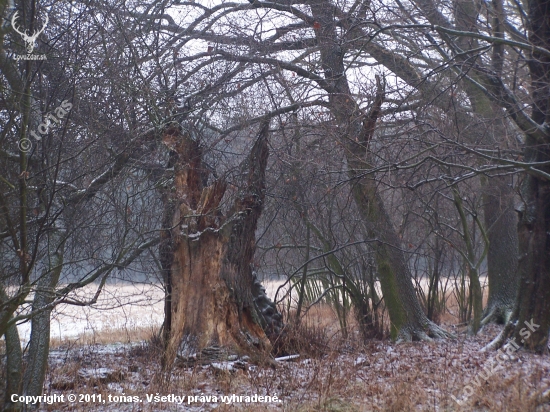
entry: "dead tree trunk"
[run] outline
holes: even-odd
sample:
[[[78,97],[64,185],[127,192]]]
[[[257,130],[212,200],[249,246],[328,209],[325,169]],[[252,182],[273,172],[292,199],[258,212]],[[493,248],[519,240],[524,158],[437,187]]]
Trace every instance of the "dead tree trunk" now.
[[[177,125],[171,125],[165,129],[163,140],[171,148],[171,162],[174,169],[174,179],[170,193],[166,193],[163,238],[161,257],[167,290],[165,305],[164,337],[165,349],[163,364],[164,368],[170,368],[182,344],[195,351],[213,345],[227,346],[243,352],[258,352],[270,350],[271,344],[263,328],[269,329],[266,324],[273,325],[273,317],[267,319],[262,315],[273,316],[273,308],[266,310],[258,305],[265,298],[255,299],[254,291],[259,291],[251,265],[255,249],[255,232],[262,209],[265,193],[265,171],[268,155],[267,137],[268,125],[266,121],[245,164],[246,181],[226,217],[221,214],[220,203],[227,187],[222,178],[205,187],[201,148],[197,142]]]

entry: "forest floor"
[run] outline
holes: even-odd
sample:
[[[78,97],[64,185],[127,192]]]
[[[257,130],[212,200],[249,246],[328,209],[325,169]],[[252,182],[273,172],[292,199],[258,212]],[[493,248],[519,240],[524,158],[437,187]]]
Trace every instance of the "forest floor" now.
[[[474,338],[460,332],[456,340],[394,344],[390,341],[363,341],[352,333],[346,340],[334,335],[332,339],[327,336],[328,329],[321,330],[309,325],[308,336],[311,346],[303,351],[314,355],[303,355],[293,361],[277,362],[276,367],[245,364],[243,368],[232,371],[220,370],[221,364],[174,368],[168,379],[160,373],[159,353],[151,343],[61,345],[53,350],[46,384],[47,394],[102,394],[102,400],[78,403],[59,403],[43,406],[43,410],[94,411],[252,411],[275,410],[295,412],[318,411],[348,412],[363,411],[550,411],[550,359],[521,351],[515,352],[503,360],[499,368],[494,360],[497,352],[480,352],[481,348],[498,334],[500,327],[491,324]],[[278,397],[264,399],[260,402],[253,398],[236,398],[231,396],[265,395]]]
[[[451,315],[442,316],[443,327],[457,335],[455,340],[395,344],[389,340],[363,340],[351,322],[347,338],[342,338],[337,318],[328,306],[318,307],[310,311],[303,322],[296,341],[300,357],[290,361],[279,361],[268,364],[249,361],[235,364],[232,371],[223,370],[230,362],[184,367],[177,364],[168,376],[160,372],[160,353],[151,338],[159,314],[145,304],[148,298],[135,294],[144,305],[140,309],[125,308],[133,320],[127,319],[123,325],[103,321],[103,330],[96,327],[83,331],[74,318],[72,325],[76,332],[53,340],[45,386],[45,395],[59,395],[55,403],[42,405],[40,411],[277,411],[302,412],[317,411],[338,412],[385,411],[550,411],[550,358],[520,351],[500,356],[500,361],[495,360],[498,352],[480,352],[481,348],[497,336],[502,326],[488,325],[476,337],[468,336],[465,329],[456,327],[456,319]],[[71,330],[70,321],[61,319],[65,328]],[[76,402],[69,401],[69,395],[76,395]],[[88,314],[87,321],[93,323],[94,317]]]

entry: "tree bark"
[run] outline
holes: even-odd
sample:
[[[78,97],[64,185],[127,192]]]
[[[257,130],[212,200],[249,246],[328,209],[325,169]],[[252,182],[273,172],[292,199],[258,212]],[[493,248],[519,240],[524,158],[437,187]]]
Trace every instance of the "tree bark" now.
[[[515,326],[512,334],[518,343],[531,350],[541,353],[547,353],[548,337],[550,324],[550,181],[528,173],[521,184],[521,194],[523,202],[518,227],[520,251],[519,269],[520,283]],[[550,58],[533,50],[528,63],[531,77],[531,93],[533,105],[532,118],[539,126],[550,123],[550,103],[548,99],[550,88]],[[550,0],[529,0],[529,39],[532,45],[550,49]],[[550,134],[546,125],[546,135],[543,142],[530,135],[526,136],[524,154],[526,162],[546,162],[550,160]],[[539,166],[542,171],[549,173],[549,166]]]
[[[43,392],[43,386],[48,362],[50,338],[51,309],[46,310],[42,309],[53,302],[55,296],[53,292],[58,283],[63,264],[65,233],[62,229],[52,229],[53,233],[48,235],[48,240],[50,249],[48,267],[46,271],[39,280],[37,286],[33,302],[32,311],[36,313],[31,320],[31,332],[29,349],[25,360],[26,366],[23,381],[23,395],[32,396],[40,396]],[[38,403],[34,406],[29,405],[26,409],[34,409],[39,407]]]
[[[488,301],[483,313],[481,325],[491,322],[506,323],[510,318],[514,308],[519,278],[517,274],[518,262],[518,252],[517,216],[514,206],[515,195],[512,185],[512,179],[507,176],[486,177],[481,176],[481,186],[483,199],[484,223],[489,241],[487,259],[489,292]],[[489,126],[483,134],[485,145],[499,145],[499,139],[506,135],[505,125],[500,120],[503,116],[502,110],[485,95],[478,86],[465,79],[464,88],[472,104],[472,108],[482,122]],[[476,30],[478,17],[480,12],[479,4],[474,1],[461,1],[456,2],[455,15],[455,23],[458,30],[472,32]],[[496,45],[493,50],[492,59],[492,67],[498,75],[502,75],[502,46]],[[478,47],[477,40],[463,37],[456,40],[463,51]],[[493,20],[494,36],[502,37],[502,14],[497,13]],[[474,69],[468,73],[482,85],[484,81]],[[494,0],[496,10],[502,10],[501,0]],[[472,140],[478,139],[479,135],[476,129]],[[464,64],[468,64],[468,59],[464,58]]]
[[[269,125],[265,122],[245,164],[247,180],[227,216],[222,216],[219,206],[227,186],[223,180],[218,180],[205,188],[203,181],[202,154],[198,143],[174,123],[165,129],[163,140],[171,149],[171,156],[175,174],[172,190],[166,197],[164,240],[162,255],[167,291],[165,307],[164,336],[165,350],[162,366],[166,369],[171,366],[180,348],[195,352],[212,345],[228,346],[241,352],[258,353],[270,350],[271,344],[264,330],[277,332],[273,322],[274,308],[266,309],[265,298],[252,271],[252,261],[255,249],[255,230],[262,210],[265,193],[265,171],[268,154],[267,137]]]
[[[440,338],[450,336],[426,317],[417,298],[400,241],[377,187],[376,181],[371,177],[364,177],[363,172],[372,168],[369,162],[369,142],[373,135],[384,93],[380,88],[375,105],[367,115],[361,113],[351,94],[345,73],[343,59],[344,54],[343,45],[336,34],[336,23],[332,5],[326,0],[311,0],[310,7],[314,18],[318,24],[316,35],[320,48],[321,60],[326,80],[331,89],[329,95],[330,108],[342,133],[341,142],[346,149],[346,154],[354,198],[369,236],[377,240],[374,244],[376,264],[386,307],[390,316],[392,338],[406,340],[420,339],[428,340],[432,337]]]
[[[514,208],[515,195],[511,186],[511,178],[501,177],[493,177],[488,182],[484,182],[483,187],[484,220],[489,242],[487,258],[488,270],[488,300],[483,314],[482,325],[492,322],[504,324],[508,322],[513,312],[517,295],[519,281],[518,270],[518,246],[517,213]]]
[[[20,393],[22,378],[22,355],[21,344],[17,328],[15,324],[11,324],[8,328],[4,336],[5,337],[6,351],[6,376],[5,397],[3,411],[8,412],[15,412],[21,410],[21,403],[11,401],[11,395]]]

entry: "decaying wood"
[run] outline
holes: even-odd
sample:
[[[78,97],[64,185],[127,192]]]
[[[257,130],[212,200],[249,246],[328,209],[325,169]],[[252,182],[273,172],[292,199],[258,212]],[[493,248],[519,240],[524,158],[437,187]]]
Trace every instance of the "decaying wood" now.
[[[198,365],[208,365],[217,362],[233,362],[239,360],[239,356],[236,354],[231,354],[227,348],[215,345],[202,349],[199,353],[194,353],[184,356],[178,354],[176,358],[176,365],[184,367],[194,367]],[[248,356],[244,356],[241,360],[248,360]]]
[[[266,333],[265,317],[258,308],[253,291],[258,289],[251,265],[255,247],[255,232],[262,209],[265,193],[265,171],[268,155],[267,135],[269,125],[265,122],[245,164],[247,180],[226,216],[221,216],[220,203],[225,193],[226,185],[222,178],[205,187],[201,150],[197,142],[176,124],[170,125],[165,129],[163,140],[171,150],[171,163],[174,168],[174,180],[165,196],[163,243],[161,250],[161,258],[167,290],[164,327],[165,355],[162,363],[166,369],[171,366],[183,342],[190,350],[197,351],[215,345],[233,348],[240,353],[269,351],[271,345]]]

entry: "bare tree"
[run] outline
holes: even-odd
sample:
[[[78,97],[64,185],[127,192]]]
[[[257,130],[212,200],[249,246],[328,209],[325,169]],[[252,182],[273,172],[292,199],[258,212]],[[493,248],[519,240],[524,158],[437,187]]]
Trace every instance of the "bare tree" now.
[[[122,113],[125,108],[115,112],[98,112],[88,99],[99,102],[106,94],[96,93],[100,85],[106,89],[114,78],[98,76],[90,77],[88,69],[72,72],[57,59],[37,61],[16,61],[9,56],[19,48],[16,34],[7,23],[18,8],[23,11],[21,25],[29,26],[45,13],[55,11],[60,18],[54,26],[50,24],[39,40],[37,51],[47,53],[51,57],[72,50],[80,52],[93,50],[105,44],[90,42],[67,30],[68,25],[82,25],[89,10],[85,5],[79,8],[60,2],[47,9],[39,8],[35,2],[20,4],[5,1],[1,6],[3,35],[0,47],[0,76],[7,87],[2,88],[2,118],[6,127],[2,130],[0,217],[1,247],[4,258],[0,274],[0,333],[6,337],[9,376],[5,409],[16,409],[21,406],[9,402],[11,394],[17,392],[35,396],[42,393],[49,349],[51,312],[59,304],[94,305],[111,272],[128,267],[144,252],[159,242],[155,220],[134,220],[129,217],[131,205],[139,215],[147,205],[142,200],[154,201],[155,182],[147,179],[136,165],[143,161],[143,143],[154,134],[146,130],[132,135]],[[23,355],[15,324],[31,321],[31,333],[28,351]],[[73,293],[78,289],[94,283],[97,289],[91,297],[79,298]],[[129,179],[133,179],[135,192],[127,188]],[[58,42],[54,43],[51,38],[57,36]],[[111,102],[115,106],[116,92]]]

